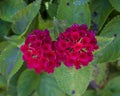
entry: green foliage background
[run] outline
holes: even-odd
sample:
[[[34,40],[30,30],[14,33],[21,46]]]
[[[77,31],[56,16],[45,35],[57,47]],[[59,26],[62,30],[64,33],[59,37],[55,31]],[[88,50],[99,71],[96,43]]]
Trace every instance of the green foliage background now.
[[[120,0],[0,0],[0,96],[120,96],[120,82],[119,84],[120,78]],[[99,50],[94,53],[94,61],[90,63],[90,65],[79,70],[75,70],[74,68],[67,68],[63,65],[59,68],[56,69],[54,74],[49,75],[45,73],[40,74],[36,74],[33,70],[27,70],[25,63],[22,59],[22,54],[19,49],[19,48],[23,43],[25,39],[26,35],[35,29],[49,29],[52,37],[55,40],[60,32],[64,31],[68,27],[74,23],[83,24],[83,23],[88,25],[90,30],[91,29],[96,32],[99,48]]]

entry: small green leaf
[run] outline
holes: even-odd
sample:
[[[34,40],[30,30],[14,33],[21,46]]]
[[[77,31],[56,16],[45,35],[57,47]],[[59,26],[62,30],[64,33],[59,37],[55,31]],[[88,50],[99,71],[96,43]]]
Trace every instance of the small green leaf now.
[[[9,45],[1,52],[0,59],[0,71],[5,77],[6,75],[6,77],[8,80],[19,70],[23,63],[22,57],[22,53],[20,52],[19,48],[14,45]]]
[[[29,27],[32,22],[32,21],[38,13],[39,12],[41,0],[38,1],[35,1],[27,6],[27,7],[24,8],[14,15],[13,19],[13,23],[12,27],[13,31],[17,34],[21,34],[24,35],[25,33],[25,31],[26,33]]]
[[[31,70],[26,70],[22,72],[21,76],[20,76],[18,81],[17,90],[18,96],[29,96],[36,88],[38,84],[40,77],[40,76],[33,71]]]
[[[38,88],[37,92],[39,96],[66,96],[64,93],[64,91],[63,93],[59,87],[58,87],[57,83],[52,75],[42,74],[41,77],[38,87]]]
[[[120,12],[120,0],[109,0],[111,4],[116,10]]]
[[[25,4],[24,0],[4,0],[0,2],[0,18],[3,20],[12,22],[12,17],[19,11],[26,6],[26,2]]]
[[[79,5],[75,3],[75,0],[60,0],[60,4],[58,8],[57,17],[59,20],[64,20],[68,22],[68,25],[70,25],[74,23],[83,24],[84,23],[88,25],[89,27],[90,25],[91,18],[90,20],[91,17],[89,7],[87,4]]]
[[[63,89],[64,92],[71,96],[80,96],[85,92],[92,77],[91,78],[92,72],[91,66],[85,67],[80,68],[82,69],[77,70],[74,68],[68,68],[64,65],[60,65],[62,66],[60,68],[56,68],[54,75],[55,78],[60,88]]]
[[[100,30],[104,24],[107,18],[112,11],[113,8],[112,7],[110,3],[109,4],[109,0],[103,0],[105,1],[101,0],[91,0],[90,4],[90,8],[92,15],[92,19],[93,27],[97,26],[95,27],[98,27],[96,28]]]

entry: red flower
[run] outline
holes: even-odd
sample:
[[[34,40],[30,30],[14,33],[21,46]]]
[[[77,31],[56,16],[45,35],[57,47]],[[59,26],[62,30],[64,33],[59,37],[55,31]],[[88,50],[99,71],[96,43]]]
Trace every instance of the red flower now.
[[[27,63],[27,67],[30,69],[36,69],[34,70],[38,73],[41,73],[42,71],[50,73],[53,73],[56,66],[57,68],[60,64],[57,59],[56,56],[55,52],[54,51],[52,45],[53,47],[53,42],[51,38],[48,30],[34,30],[33,33],[29,34],[26,39],[25,42],[25,44],[20,47],[22,48],[20,48],[23,53],[23,60]]]
[[[81,66],[86,66],[93,60],[93,56],[92,52],[97,49],[98,49],[98,47],[94,32],[93,31],[89,31],[87,25],[84,24],[80,26],[77,24],[73,24],[71,27],[66,29],[65,32],[61,33],[60,34],[55,44],[56,45],[55,48],[57,54],[60,61],[60,62],[64,62],[64,64],[68,67],[76,66],[74,67],[77,69],[81,68]]]

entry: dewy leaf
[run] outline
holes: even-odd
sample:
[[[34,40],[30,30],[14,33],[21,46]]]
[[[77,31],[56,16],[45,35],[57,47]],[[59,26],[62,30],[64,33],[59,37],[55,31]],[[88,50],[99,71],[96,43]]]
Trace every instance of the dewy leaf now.
[[[25,4],[24,0],[4,0],[0,2],[0,18],[3,20],[12,22],[12,17],[20,10],[26,6],[26,2]]]
[[[12,27],[13,31],[17,34],[25,34],[25,33],[28,29],[31,23],[34,18],[38,13],[40,8],[40,4],[41,0],[36,0],[38,1],[35,1],[27,6],[27,7],[24,8],[16,14],[14,15],[13,19],[13,23]]]
[[[116,10],[120,12],[120,0],[109,0],[111,4]]]
[[[1,52],[0,59],[0,70],[3,75],[6,76],[6,77],[8,80],[19,70],[23,63],[22,57],[22,53],[20,52],[19,48],[14,45],[9,45]]]
[[[69,68],[63,65],[62,64],[60,68],[56,68],[54,75],[55,78],[60,88],[63,89],[64,92],[71,96],[82,96],[82,95],[85,91],[86,90],[89,83],[91,79],[92,71],[91,66],[83,67],[79,70],[77,70],[74,68]]]
[[[20,76],[18,81],[17,90],[18,96],[29,96],[36,88],[38,84],[40,77],[40,76],[33,71],[31,70],[26,70],[22,72],[21,76]]]
[[[107,18],[112,11],[113,8],[112,7],[110,3],[109,4],[109,0],[103,0],[105,1],[101,0],[91,0],[90,4],[90,8],[92,15],[92,25],[93,29],[95,29],[97,31],[101,29]]]
[[[38,89],[37,92],[39,96],[66,96],[62,90],[61,92],[61,90],[58,86],[56,81],[52,75],[42,74],[41,77],[40,81],[38,85]]]
[[[7,35],[10,29],[10,25],[12,25],[8,22],[6,22],[0,19],[0,39],[1,41],[4,37],[5,36]]]
[[[60,4],[58,8],[57,17],[59,20],[64,20],[68,22],[68,25],[70,25],[74,23],[83,24],[84,23],[88,25],[89,27],[90,25],[91,18],[90,20],[91,17],[89,8],[88,4],[84,4],[80,5],[77,3],[76,5],[75,0],[60,0]]]
[[[110,37],[114,38],[111,43],[110,43],[106,46],[105,44],[105,48],[101,50],[97,53],[99,56],[99,58],[98,62],[100,63],[109,62],[117,60],[120,56],[120,26],[119,28],[120,22],[120,16],[118,16],[116,17],[109,22],[102,31],[100,35],[101,36],[107,37],[112,38]]]

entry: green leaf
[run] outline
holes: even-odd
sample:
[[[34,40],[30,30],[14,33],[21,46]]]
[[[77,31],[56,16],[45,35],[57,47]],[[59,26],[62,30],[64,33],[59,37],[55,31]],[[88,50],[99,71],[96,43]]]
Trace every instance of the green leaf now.
[[[18,96],[29,96],[36,88],[39,82],[40,76],[33,71],[31,70],[26,70],[22,72],[21,76],[20,76],[18,81],[17,90]]]
[[[103,63],[112,62],[116,60],[120,57],[120,47],[119,43],[120,39],[119,38],[115,38],[115,39],[110,42],[112,43],[110,43],[101,49],[95,52],[95,55],[96,63]]]
[[[12,17],[20,10],[26,6],[26,5],[24,1],[25,0],[4,0],[0,2],[0,18],[6,21],[8,21],[12,22]]]
[[[58,86],[56,81],[52,75],[42,74],[41,77],[38,87],[38,88],[37,92],[39,96],[67,96],[63,93],[65,92],[62,92],[60,88]]]
[[[76,68],[68,68],[64,65],[60,65],[62,66],[60,68],[56,68],[54,75],[55,78],[60,88],[63,89],[64,92],[71,96],[81,96],[86,90],[91,79],[92,71],[91,66],[85,67],[83,67],[79,70],[74,69]]]
[[[17,34],[21,34],[24,35],[25,33],[25,31],[26,33],[29,27],[32,22],[32,21],[38,13],[40,8],[40,4],[41,0],[36,0],[38,1],[35,1],[27,6],[27,7],[24,8],[20,11],[14,15],[13,19],[13,23],[12,27],[13,31]]]
[[[116,37],[120,37],[120,26],[119,28],[120,22],[120,16],[117,16],[115,17],[107,24],[106,25],[103,29],[101,33],[100,32],[100,36],[113,37],[116,35]]]
[[[113,8],[112,7],[110,3],[109,4],[109,0],[103,0],[105,1],[101,0],[91,0],[90,5],[90,9],[92,14],[92,18],[93,28],[94,26],[97,31],[99,29],[100,30],[104,24],[107,18],[112,11]]]
[[[74,3],[78,0],[60,0],[60,4],[58,8],[57,17],[59,20],[64,20],[68,22],[68,25],[70,25],[74,23],[83,24],[84,23],[88,25],[89,27],[90,25],[90,19],[91,21],[90,17],[91,19],[90,12],[88,4],[79,5],[78,3]]]
[[[5,37],[8,33],[10,29],[10,25],[12,25],[8,22],[6,22],[0,19],[0,40],[4,39],[4,35]]]
[[[116,10],[120,12],[120,0],[109,0],[111,4]]]
[[[0,59],[0,71],[8,80],[19,70],[23,63],[22,57],[22,53],[20,52],[19,48],[14,45],[9,45],[1,52]]]
[[[102,31],[100,35],[100,36],[104,36],[105,38],[105,36],[111,38],[109,37],[114,38],[111,43],[110,42],[107,46],[105,45],[104,49],[100,50],[98,54],[99,56],[98,62],[101,63],[108,62],[112,62],[116,60],[120,57],[120,43],[119,45],[120,39],[120,26],[119,28],[120,22],[120,16],[119,16],[115,18],[110,21],[105,27]]]

